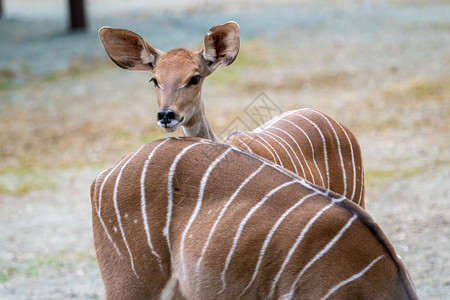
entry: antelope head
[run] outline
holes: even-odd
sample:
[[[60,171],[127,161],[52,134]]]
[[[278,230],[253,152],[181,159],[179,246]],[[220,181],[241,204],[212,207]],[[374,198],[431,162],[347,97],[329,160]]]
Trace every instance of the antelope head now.
[[[223,24],[212,27],[204,37],[203,46],[200,51],[192,51],[181,48],[174,49],[166,52],[156,49],[137,34],[128,30],[108,27],[102,27],[99,31],[99,37],[107,53],[113,62],[123,69],[150,71],[154,74],[151,80],[155,85],[156,95],[159,107],[157,118],[158,125],[168,132],[173,132],[181,125],[184,136],[193,136],[217,140],[204,111],[204,105],[201,98],[201,88],[205,78],[220,66],[230,65],[235,59],[239,51],[240,40],[238,23],[228,22]]]

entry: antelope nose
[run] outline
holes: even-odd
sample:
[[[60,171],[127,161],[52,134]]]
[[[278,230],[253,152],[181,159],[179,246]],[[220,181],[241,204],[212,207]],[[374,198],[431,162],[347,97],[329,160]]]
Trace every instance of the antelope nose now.
[[[172,122],[175,118],[175,113],[171,110],[160,110],[157,115],[158,117],[158,122],[159,120],[162,124],[166,125]]]

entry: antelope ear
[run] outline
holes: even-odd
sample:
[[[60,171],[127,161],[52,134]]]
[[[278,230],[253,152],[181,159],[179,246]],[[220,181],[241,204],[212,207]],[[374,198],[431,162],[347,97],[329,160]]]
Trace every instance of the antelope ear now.
[[[211,71],[215,70],[217,67],[230,65],[234,61],[238,54],[240,45],[240,32],[239,25],[235,22],[231,21],[226,23],[212,27],[209,32],[205,35],[204,39],[203,48],[201,52],[203,59],[205,60]]]
[[[148,70],[152,71],[154,68],[159,55],[163,54],[163,52],[154,48],[149,44],[139,35],[129,30],[109,27],[102,27],[98,33],[101,42],[112,61],[122,68],[132,70]]]

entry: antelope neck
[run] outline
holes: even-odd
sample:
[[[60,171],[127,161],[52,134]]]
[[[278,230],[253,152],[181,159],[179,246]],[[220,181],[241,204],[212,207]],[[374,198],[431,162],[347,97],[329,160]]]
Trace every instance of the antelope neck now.
[[[182,131],[185,137],[198,137],[208,139],[213,141],[217,141],[217,138],[205,113],[204,107],[203,102],[198,110],[191,118],[187,123],[182,126]]]

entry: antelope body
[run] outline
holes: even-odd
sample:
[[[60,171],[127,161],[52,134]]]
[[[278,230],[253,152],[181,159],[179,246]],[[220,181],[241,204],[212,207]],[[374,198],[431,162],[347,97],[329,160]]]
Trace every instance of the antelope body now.
[[[201,95],[201,87],[205,78],[220,66],[227,66],[234,61],[239,51],[240,40],[239,27],[235,22],[229,22],[211,28],[204,38],[203,47],[199,52],[179,48],[164,52],[153,47],[137,34],[128,30],[104,27],[99,30],[99,37],[107,53],[118,66],[131,70],[145,70],[152,71],[160,111],[158,113],[158,125],[168,132],[173,132],[180,126],[185,136],[199,137],[217,141],[217,138],[206,116]],[[362,207],[365,207],[363,169],[360,147],[357,140],[351,132],[342,125],[331,118],[314,110],[307,109],[289,112],[261,126],[253,132],[239,132],[228,137],[224,141],[272,161],[316,184],[345,196]]]
[[[225,138],[223,142],[241,148],[282,166],[303,178],[315,184],[344,196],[364,208],[365,204],[364,197],[364,174],[361,151],[358,141],[350,131],[344,126],[323,113],[312,109],[301,109],[287,112],[262,125],[251,132],[243,131],[238,131]]]
[[[227,145],[196,138],[166,138],[149,143],[125,157],[114,167],[103,172],[96,178],[91,187],[92,218],[96,253],[105,287],[107,299],[261,299],[418,299],[407,271],[383,232],[362,208],[341,196],[312,184],[276,165],[246,151]]]

